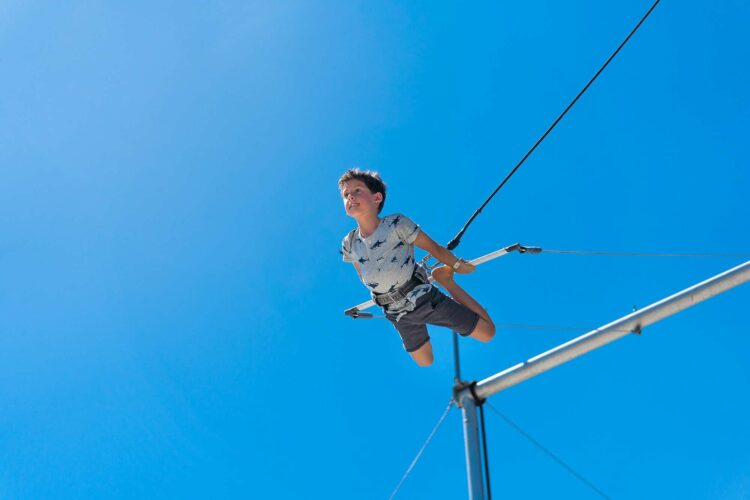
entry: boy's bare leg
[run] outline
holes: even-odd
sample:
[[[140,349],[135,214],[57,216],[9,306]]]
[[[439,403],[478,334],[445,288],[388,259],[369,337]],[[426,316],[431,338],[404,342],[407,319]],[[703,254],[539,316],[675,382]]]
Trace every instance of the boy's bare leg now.
[[[433,362],[433,352],[431,342],[427,341],[425,344],[415,351],[409,353],[415,362],[421,367],[425,367],[431,365]]]
[[[488,342],[494,337],[495,331],[495,326],[486,310],[471,296],[454,281],[454,270],[446,266],[442,266],[432,271],[433,278],[448,291],[454,300],[468,308],[480,316],[479,322],[474,330],[469,336],[483,342]]]

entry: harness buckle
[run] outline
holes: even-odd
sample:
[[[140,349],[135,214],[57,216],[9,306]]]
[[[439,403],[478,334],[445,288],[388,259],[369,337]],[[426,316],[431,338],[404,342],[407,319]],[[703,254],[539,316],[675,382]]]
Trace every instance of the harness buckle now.
[[[372,297],[376,304],[382,307],[399,301],[407,297],[408,293],[410,292],[419,285],[429,283],[429,280],[426,272],[421,265],[416,265],[411,278],[403,285],[392,292],[388,292],[380,294],[372,293]]]

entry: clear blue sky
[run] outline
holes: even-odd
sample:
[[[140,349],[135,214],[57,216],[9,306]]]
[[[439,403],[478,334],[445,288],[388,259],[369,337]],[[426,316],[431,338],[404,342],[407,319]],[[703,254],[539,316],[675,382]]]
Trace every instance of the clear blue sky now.
[[[395,332],[384,320],[351,321],[341,311],[368,298],[353,269],[337,253],[341,238],[353,225],[341,206],[335,180],[349,166],[379,170],[390,186],[385,212],[405,212],[438,241],[447,242],[596,70],[647,9],[651,2],[430,2],[5,2],[0,9],[0,235],[0,498],[387,498],[450,399],[453,371],[449,331],[433,329],[436,364],[421,370],[405,355]],[[553,249],[661,252],[750,252],[748,128],[750,124],[750,4],[740,0],[662,2],[638,34],[473,225],[457,252],[469,259],[518,241]],[[494,397],[490,402],[612,498],[684,498],[739,499],[750,498],[750,285],[745,285]],[[580,332],[502,328],[491,344],[462,342],[464,378],[480,379],[722,271],[747,259],[628,258],[542,254],[503,257],[461,280],[500,323],[577,326]],[[494,494],[504,498],[597,498],[587,488],[490,412],[486,414]],[[460,412],[453,410],[398,495],[405,499],[453,499],[467,496]]]

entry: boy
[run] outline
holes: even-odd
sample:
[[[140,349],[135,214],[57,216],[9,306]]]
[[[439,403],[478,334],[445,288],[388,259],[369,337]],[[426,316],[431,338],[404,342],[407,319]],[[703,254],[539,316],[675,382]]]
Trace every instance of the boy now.
[[[487,343],[494,335],[496,327],[483,307],[454,282],[453,273],[467,274],[476,269],[469,263],[457,258],[448,250],[434,241],[412,221],[402,213],[379,217],[386,198],[386,187],[377,172],[363,171],[355,168],[344,172],[338,183],[346,213],[356,220],[358,228],[347,234],[342,243],[343,261],[353,263],[361,280],[369,289],[375,301],[383,310],[400,335],[405,349],[419,366],[429,366],[434,360],[426,323],[447,327],[461,334]],[[454,298],[449,298],[428,282],[426,272],[414,259],[414,246],[423,249],[445,265],[433,270],[432,275]]]

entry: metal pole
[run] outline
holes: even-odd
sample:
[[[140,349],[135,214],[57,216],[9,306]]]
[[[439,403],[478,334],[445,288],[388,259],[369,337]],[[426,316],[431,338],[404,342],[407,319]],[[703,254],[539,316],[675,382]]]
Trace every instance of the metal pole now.
[[[631,333],[640,333],[642,328],[750,280],[750,260],[738,266],[617,320],[483,380],[478,382],[475,388],[475,394],[480,398],[485,399],[492,395],[627,335]],[[472,399],[469,389],[465,389],[458,394],[459,400]]]
[[[476,404],[471,394],[467,390],[466,393],[461,396],[458,402],[462,409],[465,444],[465,451],[466,459],[469,500],[484,500],[483,479],[481,456],[479,441]]]

